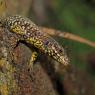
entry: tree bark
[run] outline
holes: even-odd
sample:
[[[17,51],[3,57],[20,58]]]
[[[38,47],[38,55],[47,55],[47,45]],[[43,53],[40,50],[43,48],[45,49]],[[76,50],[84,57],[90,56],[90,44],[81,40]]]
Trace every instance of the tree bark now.
[[[9,31],[8,30],[1,27],[0,28],[0,95],[59,95],[56,89],[56,85],[55,78],[53,74],[54,71],[53,71],[51,66],[48,63],[48,61],[44,60],[43,59],[43,58],[47,59],[45,56],[36,61],[33,67],[33,71],[30,72],[28,69],[28,63],[32,53],[32,49],[31,49],[23,43],[19,43],[17,46],[17,41],[18,37],[14,34]],[[47,70],[47,64],[49,65],[49,67]],[[49,72],[48,69],[50,70]]]

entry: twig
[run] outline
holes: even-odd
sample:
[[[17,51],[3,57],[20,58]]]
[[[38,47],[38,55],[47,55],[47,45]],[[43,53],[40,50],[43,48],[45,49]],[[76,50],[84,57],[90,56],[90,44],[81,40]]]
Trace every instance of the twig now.
[[[67,32],[62,32],[58,30],[48,28],[44,27],[40,27],[43,32],[47,32],[48,34],[53,36],[57,36],[68,39],[76,41],[82,43],[86,44],[92,47],[95,47],[95,43],[91,41],[86,39],[74,34]]]

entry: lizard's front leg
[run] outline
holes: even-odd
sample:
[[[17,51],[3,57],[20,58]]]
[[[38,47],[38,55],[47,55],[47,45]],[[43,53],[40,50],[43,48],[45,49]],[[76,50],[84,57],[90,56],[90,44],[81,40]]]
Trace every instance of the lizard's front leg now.
[[[33,51],[29,61],[27,64],[28,64],[28,69],[30,73],[33,69],[33,65],[37,58],[38,54],[36,51]]]

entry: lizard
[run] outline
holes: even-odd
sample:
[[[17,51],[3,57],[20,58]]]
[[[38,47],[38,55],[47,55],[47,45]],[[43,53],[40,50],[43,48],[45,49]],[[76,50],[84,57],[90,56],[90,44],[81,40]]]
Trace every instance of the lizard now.
[[[41,52],[49,56],[58,62],[61,63],[65,66],[67,66],[69,64],[69,60],[65,50],[64,49],[56,40],[46,33],[41,30],[36,24],[29,19],[25,17],[18,15],[13,15],[15,16],[10,16],[5,18],[1,20],[2,25],[6,28],[11,32],[14,33],[18,36],[19,40],[20,42],[20,40],[24,41],[29,44],[35,47],[36,48]],[[31,59],[31,63],[32,63],[36,60],[37,54],[37,52],[34,52],[32,57]]]

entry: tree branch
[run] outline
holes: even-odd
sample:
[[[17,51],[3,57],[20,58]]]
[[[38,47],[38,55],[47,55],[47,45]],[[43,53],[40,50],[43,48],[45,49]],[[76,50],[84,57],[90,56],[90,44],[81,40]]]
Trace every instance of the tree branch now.
[[[82,43],[86,44],[92,47],[95,47],[95,43],[91,41],[86,39],[74,34],[67,32],[62,32],[59,30],[52,29],[44,27],[40,27],[42,31],[48,33],[49,35],[56,36],[64,38],[71,40],[72,40]]]

